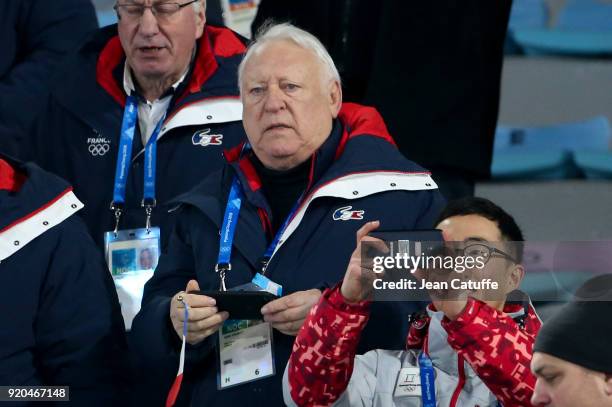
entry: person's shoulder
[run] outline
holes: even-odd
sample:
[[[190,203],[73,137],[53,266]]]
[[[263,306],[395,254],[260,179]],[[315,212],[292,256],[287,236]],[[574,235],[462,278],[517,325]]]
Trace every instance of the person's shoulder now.
[[[115,24],[94,30],[88,33],[74,49],[65,55],[53,73],[51,83],[55,85],[50,89],[55,90],[60,89],[67,84],[67,79],[74,80],[77,74],[85,72],[95,72],[96,66],[101,53],[114,38],[118,37],[117,25]]]
[[[35,162],[28,162],[24,163],[17,161],[13,161],[15,167],[27,177],[23,187],[25,191],[20,197],[30,202],[27,206],[36,207],[47,207],[52,203],[58,202],[62,196],[72,192],[72,186],[65,180],[56,175],[41,168]]]
[[[353,137],[347,144],[343,156],[347,159],[353,159],[357,156],[364,164],[368,163],[380,171],[394,171],[417,175],[429,175],[430,171],[413,161],[408,159],[398,150],[396,146],[381,138],[367,134],[360,134],[359,137]]]
[[[12,167],[24,177],[24,181],[16,192],[5,198],[2,212],[0,216],[0,223],[6,226],[4,230],[5,238],[19,242],[11,247],[8,253],[9,256],[26,247],[31,242],[35,240],[43,240],[54,246],[64,230],[72,230],[74,226],[66,226],[79,223],[72,220],[77,212],[82,209],[83,205],[73,192],[71,187],[67,182],[53,174],[40,169],[35,163],[23,163],[3,157],[5,160],[9,160]],[[82,243],[82,237],[87,236],[85,226],[80,224],[82,235],[67,240]]]
[[[169,207],[176,209],[180,208],[189,211],[188,207],[192,207],[198,210],[206,212],[212,208],[216,208],[220,205],[220,201],[224,198],[222,195],[227,186],[226,177],[227,165],[224,165],[223,168],[210,173],[201,181],[188,191],[173,198],[169,203]]]
[[[344,129],[344,134],[341,148],[342,152],[340,159],[360,162],[365,166],[369,165],[381,171],[396,171],[419,174],[429,174],[429,171],[418,164],[406,158],[398,149],[393,137],[389,132],[382,116],[376,108],[354,103],[343,103],[338,118]]]
[[[241,56],[245,53],[248,42],[246,38],[226,27],[207,24],[205,30],[205,35],[203,36],[203,40],[209,39],[213,54],[217,57],[226,58],[236,56]]]

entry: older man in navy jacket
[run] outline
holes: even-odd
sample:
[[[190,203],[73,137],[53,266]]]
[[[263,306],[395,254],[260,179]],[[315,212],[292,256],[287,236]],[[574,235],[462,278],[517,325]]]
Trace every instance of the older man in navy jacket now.
[[[222,166],[222,149],[232,147],[245,139],[244,131],[240,122],[242,107],[238,98],[236,71],[245,49],[242,38],[228,29],[206,24],[204,0],[186,0],[167,2],[147,0],[143,2],[119,1],[116,5],[118,24],[102,28],[60,68],[42,113],[37,117],[31,144],[26,146],[34,162],[68,180],[86,205],[82,215],[96,243],[102,247],[104,232],[146,227],[146,211],[142,204],[147,204],[151,212],[151,225],[161,228],[161,245],[166,246],[171,226],[168,201],[193,187],[210,173]],[[114,191],[114,178],[118,165],[125,176],[119,198]],[[145,168],[152,170],[153,191],[148,195],[144,180]],[[122,144],[121,136],[129,128],[129,140]],[[120,212],[108,210],[112,203]]]
[[[168,388],[179,363],[180,340],[185,329],[186,352],[183,379],[195,384],[184,397],[193,404],[212,406],[247,404],[257,406],[282,404],[281,373],[289,356],[294,338],[310,308],[321,295],[320,289],[341,278],[351,252],[355,231],[368,220],[377,219],[388,229],[422,229],[430,227],[443,203],[429,172],[401,157],[376,110],[342,102],[339,75],[328,53],[315,37],[286,23],[272,27],[251,46],[240,67],[240,91],[244,106],[243,121],[249,142],[226,152],[227,163],[221,171],[209,177],[195,189],[176,200],[181,206],[167,252],[163,254],[154,276],[146,286],[142,309],[133,324],[134,339],[140,344],[149,367],[165,375]],[[250,282],[285,294],[261,308],[261,320],[272,328],[273,341],[259,340],[239,352],[249,361],[250,348],[273,353],[276,375],[257,369],[253,372],[239,372],[245,365],[232,358],[222,358],[220,377],[216,366],[219,356],[216,338],[218,330],[231,315],[217,308],[212,297],[185,293],[192,290],[218,290],[220,286],[233,288]],[[383,344],[400,346],[396,335],[406,334],[407,324],[405,316],[414,304],[380,304],[374,312],[377,323],[364,335],[361,345],[365,350]],[[260,325],[238,326],[234,323],[224,327],[221,336],[223,352],[232,344],[231,334],[241,335],[251,328],[260,330]],[[184,318],[186,302],[189,319]]]

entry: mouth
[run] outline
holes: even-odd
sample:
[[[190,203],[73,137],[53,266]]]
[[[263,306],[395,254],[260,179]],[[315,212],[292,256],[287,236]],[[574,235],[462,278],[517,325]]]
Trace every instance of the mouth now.
[[[265,128],[265,132],[270,131],[287,129],[291,129],[292,127],[288,125],[280,123],[275,123]]]
[[[143,53],[147,55],[153,55],[159,53],[162,49],[163,51],[164,47],[146,46],[144,47],[138,47],[138,50]]]

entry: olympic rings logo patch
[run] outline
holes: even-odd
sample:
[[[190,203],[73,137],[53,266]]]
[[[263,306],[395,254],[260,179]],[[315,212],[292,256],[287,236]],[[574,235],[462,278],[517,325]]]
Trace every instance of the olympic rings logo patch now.
[[[110,145],[108,144],[90,144],[88,148],[88,150],[91,154],[93,156],[104,156],[110,149]]]

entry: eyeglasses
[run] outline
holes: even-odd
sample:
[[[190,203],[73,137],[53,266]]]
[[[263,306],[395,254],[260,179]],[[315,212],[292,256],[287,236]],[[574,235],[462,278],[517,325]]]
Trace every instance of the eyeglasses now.
[[[463,256],[475,258],[478,257],[482,257],[485,263],[487,263],[491,257],[496,255],[505,258],[515,263],[519,262],[512,256],[496,248],[480,243],[473,243],[468,245],[462,249],[457,249],[458,251],[463,252]]]
[[[161,2],[155,3],[150,6],[145,6],[144,4],[128,3],[117,3],[114,7],[118,17],[118,19],[127,21],[128,22],[136,22],[141,18],[144,13],[145,9],[150,9],[153,14],[160,23],[166,23],[171,22],[173,18],[180,9],[200,0],[192,0],[185,3],[167,2]]]

